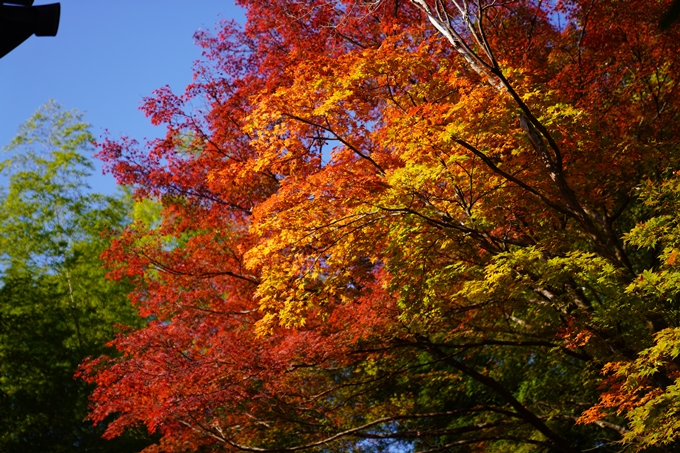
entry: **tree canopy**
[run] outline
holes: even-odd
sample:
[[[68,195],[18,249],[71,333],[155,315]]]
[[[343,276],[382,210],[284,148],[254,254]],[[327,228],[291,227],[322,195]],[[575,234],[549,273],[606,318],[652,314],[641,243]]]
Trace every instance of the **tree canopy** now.
[[[117,416],[105,431],[109,438],[142,424],[163,437],[150,451],[340,451],[496,452],[673,451],[677,450],[680,310],[678,298],[679,112],[680,38],[677,27],[661,32],[657,24],[670,2],[425,0],[344,1],[242,0],[249,20],[243,29],[226,21],[213,33],[196,34],[206,59],[195,66],[195,80],[181,96],[161,87],[142,107],[153,123],[167,125],[166,137],[143,145],[127,139],[103,141],[98,152],[110,171],[148,207],[148,219],[131,224],[106,252],[112,278],[133,280],[132,301],[148,322],[144,328],[119,334],[113,343],[119,354],[85,362],[80,374],[95,385],[91,418],[98,422]]]
[[[99,256],[110,241],[100,233],[122,228],[130,221],[130,196],[104,196],[88,190],[86,179],[94,168],[87,153],[91,152],[93,137],[79,112],[62,110],[56,103],[50,102],[38,110],[20,129],[18,134],[4,150],[9,155],[0,164],[0,172],[6,185],[0,195],[0,408],[0,452],[114,452],[137,451],[150,443],[143,435],[138,441],[132,437],[110,441],[101,440],[103,425],[96,429],[86,418],[90,386],[73,378],[76,370],[83,358],[106,353],[105,343],[114,337],[115,325],[142,326],[126,297],[131,286],[106,280]]]

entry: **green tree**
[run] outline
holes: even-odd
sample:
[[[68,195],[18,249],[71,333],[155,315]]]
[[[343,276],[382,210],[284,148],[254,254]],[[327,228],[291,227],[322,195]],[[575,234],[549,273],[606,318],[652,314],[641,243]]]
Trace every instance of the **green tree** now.
[[[138,325],[139,321],[126,296],[130,288],[123,283],[107,281],[99,257],[109,242],[106,232],[123,227],[129,220],[132,199],[126,195],[108,196],[92,193],[86,183],[94,165],[87,156],[93,139],[88,126],[77,111],[64,111],[53,101],[38,110],[20,129],[19,133],[5,149],[10,156],[0,163],[0,172],[6,185],[0,195],[0,388],[0,452],[72,452],[137,451],[150,443],[147,439],[133,435],[121,440],[107,441],[101,439],[102,428],[85,421],[89,387],[73,376],[84,357],[103,353],[106,349],[105,343],[114,337],[116,325]]]

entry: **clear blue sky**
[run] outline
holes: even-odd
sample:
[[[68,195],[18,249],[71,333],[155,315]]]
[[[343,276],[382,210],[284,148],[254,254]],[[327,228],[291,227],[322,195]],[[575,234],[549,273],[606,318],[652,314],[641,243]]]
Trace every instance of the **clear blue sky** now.
[[[153,127],[138,108],[143,97],[149,96],[154,89],[167,85],[180,94],[191,81],[193,62],[201,57],[200,49],[194,45],[193,34],[198,29],[213,29],[220,19],[234,19],[243,23],[245,13],[230,0],[61,0],[61,17],[58,35],[54,37],[32,37],[0,60],[0,148],[9,142],[21,124],[40,106],[52,98],[68,109],[76,108],[86,113],[85,119],[92,124],[93,133],[98,137],[107,129],[115,136],[126,135],[139,140],[163,135],[163,128]],[[114,186],[112,178],[97,175],[92,184],[95,190],[110,192]],[[35,0],[36,5],[57,2],[48,0]]]

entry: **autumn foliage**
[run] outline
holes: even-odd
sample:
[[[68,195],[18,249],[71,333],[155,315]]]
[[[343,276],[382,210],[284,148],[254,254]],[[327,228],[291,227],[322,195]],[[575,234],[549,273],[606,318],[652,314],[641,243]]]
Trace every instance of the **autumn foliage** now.
[[[196,35],[206,58],[195,66],[195,82],[180,96],[163,87],[142,107],[153,123],[167,125],[167,137],[144,145],[125,139],[104,141],[99,154],[120,183],[133,187],[139,203],[138,219],[106,253],[113,277],[134,280],[132,299],[148,326],[119,336],[113,344],[121,354],[85,362],[80,375],[97,384],[90,417],[99,423],[115,414],[108,437],[140,424],[163,434],[161,444],[147,451],[427,451],[542,452],[615,451],[648,447],[675,451],[680,312],[677,258],[680,242],[675,214],[678,207],[680,37],[676,28],[661,33],[657,24],[669,2],[631,1],[516,1],[508,2],[424,0],[340,1],[242,0],[249,20],[243,29],[226,22],[213,34]]]

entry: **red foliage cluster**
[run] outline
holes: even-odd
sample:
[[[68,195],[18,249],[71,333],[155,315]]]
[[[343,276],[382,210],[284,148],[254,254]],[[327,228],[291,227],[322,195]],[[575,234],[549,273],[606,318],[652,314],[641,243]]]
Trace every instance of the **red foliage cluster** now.
[[[160,450],[308,448],[377,448],[385,440],[412,442],[418,448],[449,448],[453,441],[482,448],[492,442],[522,443],[569,453],[595,441],[573,424],[583,407],[568,392],[594,404],[598,388],[581,384],[592,379],[592,364],[602,364],[612,352],[628,360],[652,338],[643,326],[654,307],[643,307],[639,321],[612,322],[612,305],[636,272],[634,259],[619,240],[634,217],[628,211],[640,181],[658,176],[677,163],[679,38],[654,28],[666,4],[646,1],[484,2],[248,0],[246,28],[223,22],[215,35],[201,32],[196,37],[206,59],[195,67],[195,81],[179,96],[162,87],[142,107],[153,123],[167,125],[167,137],[142,146],[126,139],[101,142],[99,156],[121,184],[133,187],[137,198],[162,202],[162,215],[156,222],[132,224],[106,254],[113,278],[131,278],[137,287],[131,299],[148,322],[144,329],[120,335],[113,343],[121,356],[89,360],[80,373],[96,385],[91,418],[98,422],[115,413],[108,437],[140,423],[163,434]],[[594,263],[592,269],[553,263],[578,253]],[[544,401],[553,386],[564,386],[554,408]],[[614,267],[612,284],[605,286],[603,261]],[[523,384],[516,370],[534,367]]]

